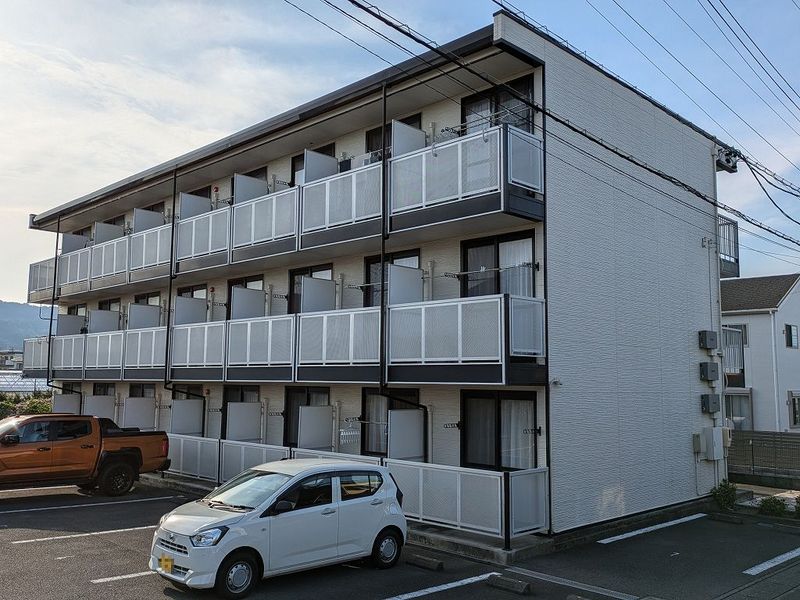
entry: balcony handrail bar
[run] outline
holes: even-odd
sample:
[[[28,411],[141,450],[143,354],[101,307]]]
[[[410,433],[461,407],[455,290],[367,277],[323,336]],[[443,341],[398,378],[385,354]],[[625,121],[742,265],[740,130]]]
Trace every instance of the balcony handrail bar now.
[[[449,147],[476,138],[485,136],[492,132],[503,130],[504,125],[494,125],[489,127],[484,128],[479,131],[449,139],[445,141],[433,143],[427,146],[394,156],[391,156],[388,160],[389,163],[395,162],[401,159],[409,158],[415,155],[422,154],[435,150]]]
[[[460,297],[445,299],[422,301],[408,303],[392,304],[388,306],[389,309],[413,307],[444,304],[448,304],[460,302],[470,302],[485,301],[491,299],[502,299],[506,294],[499,293],[501,294],[495,294],[478,296]]]

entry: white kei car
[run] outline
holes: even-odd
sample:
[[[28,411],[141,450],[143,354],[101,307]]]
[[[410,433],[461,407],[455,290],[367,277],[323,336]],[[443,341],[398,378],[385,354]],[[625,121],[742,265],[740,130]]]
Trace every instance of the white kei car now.
[[[396,564],[406,537],[406,523],[402,510],[402,494],[387,468],[361,463],[313,459],[309,460],[287,460],[263,464],[244,471],[200,500],[188,503],[163,516],[153,538],[149,568],[180,588],[215,588],[221,596],[239,599],[250,593],[261,578],[369,557],[377,568],[390,568]]]

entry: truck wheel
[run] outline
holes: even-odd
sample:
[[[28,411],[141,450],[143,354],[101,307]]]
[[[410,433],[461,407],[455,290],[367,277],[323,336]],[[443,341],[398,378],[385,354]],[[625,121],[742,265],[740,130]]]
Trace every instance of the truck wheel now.
[[[98,484],[101,492],[106,495],[111,496],[119,496],[129,492],[134,483],[135,477],[135,470],[130,464],[123,462],[117,462],[104,466],[98,478]]]

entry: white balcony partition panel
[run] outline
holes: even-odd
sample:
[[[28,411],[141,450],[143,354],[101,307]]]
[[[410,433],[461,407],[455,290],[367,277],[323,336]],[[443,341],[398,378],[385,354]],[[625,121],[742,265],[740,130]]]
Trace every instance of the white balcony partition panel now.
[[[184,260],[228,250],[229,232],[230,206],[181,220],[178,224],[177,245],[177,260]]]
[[[500,149],[501,127],[495,127],[393,158],[390,162],[391,200],[391,214],[418,209],[471,196],[499,191],[501,186],[501,153]]]
[[[544,326],[545,304],[543,299],[517,296],[510,296],[510,316],[509,323],[511,342],[511,356],[545,356],[545,341]]]
[[[52,408],[54,413],[80,414],[81,398],[80,394],[54,394],[53,399]]]
[[[125,332],[125,368],[156,368],[165,366],[166,327],[155,327],[135,330],[129,330]]]
[[[508,162],[508,176],[509,182],[538,192],[543,192],[543,143],[541,139],[525,131],[515,127],[509,126],[507,140]]]
[[[213,322],[187,325],[178,325],[173,328],[172,339],[172,367],[199,367],[222,366],[224,357],[225,322]]]
[[[245,366],[269,366],[292,365],[294,343],[295,319],[294,315],[279,316],[234,320],[228,322],[228,349],[226,359],[228,365]]]
[[[374,363],[379,362],[379,342],[380,308],[366,308],[303,314],[298,314],[299,332],[298,365],[336,365]]]
[[[59,284],[64,285],[78,283],[89,279],[90,270],[89,268],[90,264],[91,248],[86,248],[58,256],[58,277]]]
[[[389,307],[389,364],[416,363],[501,363],[503,359],[504,337],[503,314],[503,295],[495,295],[399,305]]]
[[[308,232],[351,223],[380,216],[381,210],[381,165],[377,163],[355,169],[304,185],[302,193],[302,232]]]
[[[221,440],[221,449],[222,465],[220,477],[223,482],[230,479],[246,469],[265,463],[287,459],[290,457],[290,449],[286,447],[261,444],[239,441]]]
[[[29,275],[28,292],[42,291],[47,290],[52,290],[54,284],[55,264],[55,260],[52,258],[34,263],[29,266]]]
[[[116,422],[116,396],[112,395],[88,395],[84,397],[83,414],[88,415],[95,416],[99,418],[106,418]]]
[[[219,467],[220,439],[215,439],[169,433],[168,437],[170,442],[169,457],[171,459],[170,472],[216,481]]]
[[[38,370],[47,368],[48,354],[49,345],[46,337],[25,339],[23,343],[23,370]]]
[[[57,336],[52,338],[52,354],[51,363],[53,369],[82,369],[84,358],[84,349],[85,335],[77,334],[79,335]]]
[[[170,422],[170,433],[198,436],[203,436],[203,420],[205,408],[205,400],[198,398],[188,398],[184,399],[172,399],[171,403]]]
[[[152,397],[128,397],[123,400],[121,420],[119,424],[123,427],[135,427],[145,431],[154,431],[156,428],[156,399]]]
[[[411,520],[444,525],[451,527],[501,537],[503,533],[503,474],[498,472],[390,459],[384,461],[404,495],[403,511],[406,517]]]
[[[548,525],[548,468],[536,468],[510,472],[510,507],[511,535],[516,536],[546,530]]]
[[[169,263],[170,257],[170,248],[172,225],[167,224],[161,226],[136,233],[130,235],[129,245],[130,263],[130,269],[135,270]]]
[[[92,278],[99,278],[127,272],[128,260],[127,254],[128,242],[128,237],[122,237],[113,240],[94,245],[91,249],[91,274]]]
[[[233,247],[238,248],[290,237],[296,234],[296,220],[298,196],[298,188],[294,187],[239,204],[235,204],[233,208]]]
[[[113,332],[94,333],[86,334],[85,339],[86,348],[85,353],[85,366],[88,368],[104,368],[109,369],[122,367],[123,344],[125,331],[111,331]]]

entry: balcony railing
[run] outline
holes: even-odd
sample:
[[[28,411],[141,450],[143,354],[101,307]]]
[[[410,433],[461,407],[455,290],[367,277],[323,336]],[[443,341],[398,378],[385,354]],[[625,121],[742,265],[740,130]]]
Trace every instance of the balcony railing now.
[[[228,331],[227,365],[236,366],[265,366],[292,365],[294,353],[294,327],[295,319],[294,315],[277,316],[228,321]]]
[[[183,219],[178,223],[177,246],[177,260],[185,260],[228,250],[229,238],[230,206],[226,207],[192,217],[187,219]]]
[[[503,363],[504,353],[503,295],[495,295],[399,305],[389,308],[389,346],[388,359],[390,364],[414,363],[418,364],[439,363],[459,364],[464,363]]]
[[[520,296],[510,296],[510,319],[509,323],[510,335],[510,351],[512,356],[527,356],[532,357],[543,356],[545,352],[544,312],[545,306],[544,300]]]
[[[172,367],[197,367],[222,366],[224,362],[224,350],[225,330],[226,322],[199,323],[195,324],[174,326],[172,333]]]
[[[380,310],[376,308],[357,309],[310,313],[298,315],[299,331],[298,365],[337,365],[375,363],[379,362],[379,336]]]
[[[298,194],[298,188],[294,187],[239,204],[235,204],[233,208],[233,247],[238,248],[271,241],[296,235],[296,221]]]
[[[31,264],[29,268],[29,281],[28,292],[47,291],[52,291],[54,282],[55,264],[55,260],[51,258]]]
[[[128,267],[128,259],[127,255],[128,243],[128,238],[124,236],[119,238],[98,244],[91,247],[91,278],[97,278],[111,276],[126,272]]]
[[[380,216],[381,212],[381,163],[376,163],[335,175],[303,186],[302,195],[303,214],[302,229],[303,233],[356,222]]]
[[[165,366],[166,336],[167,332],[166,327],[157,327],[142,329],[128,330],[125,334],[125,368],[156,368]]]
[[[76,335],[62,336],[57,336],[52,338],[52,347],[51,364],[53,369],[67,369],[71,370],[83,368],[84,360],[85,335],[81,334]]]
[[[38,337],[40,338],[25,339],[23,345],[23,370],[41,370],[47,368],[49,346],[47,337]]]
[[[124,331],[113,331],[109,332],[95,333],[86,334],[85,339],[85,368],[108,369],[120,369],[122,366]]]
[[[169,263],[170,257],[170,248],[172,228],[171,223],[158,227],[130,235],[129,244],[129,270],[135,270]]]
[[[90,266],[91,248],[85,248],[59,256],[58,265],[58,281],[60,285],[68,285],[88,281],[90,273]]]

